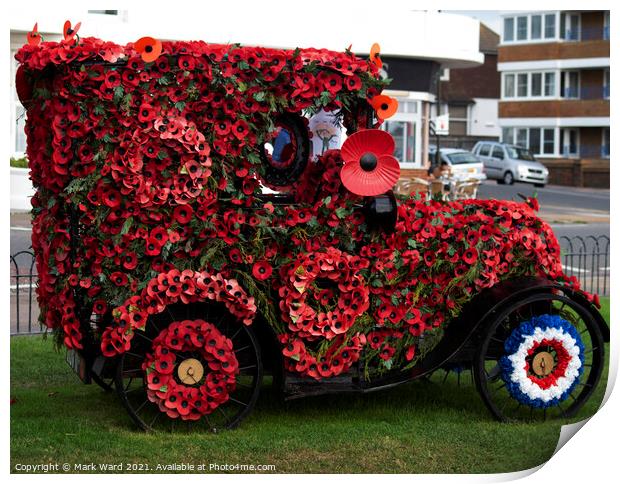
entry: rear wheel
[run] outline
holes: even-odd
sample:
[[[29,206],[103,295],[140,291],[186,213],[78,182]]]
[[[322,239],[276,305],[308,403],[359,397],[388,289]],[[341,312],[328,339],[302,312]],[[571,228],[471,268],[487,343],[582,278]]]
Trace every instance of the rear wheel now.
[[[124,353],[119,360],[115,382],[117,391],[132,420],[143,430],[205,430],[213,432],[235,428],[252,410],[257,400],[262,380],[262,364],[259,345],[250,327],[238,322],[223,308],[204,305],[178,306],[149,321],[145,331],[136,331],[131,350]]]
[[[600,330],[589,309],[564,295],[545,293],[530,296],[509,306],[492,322],[484,336],[474,359],[473,370],[476,386],[485,404],[495,418],[501,421],[518,421],[527,420],[542,421],[555,418],[569,418],[574,416],[591,396],[602,375],[604,359],[604,341]]]

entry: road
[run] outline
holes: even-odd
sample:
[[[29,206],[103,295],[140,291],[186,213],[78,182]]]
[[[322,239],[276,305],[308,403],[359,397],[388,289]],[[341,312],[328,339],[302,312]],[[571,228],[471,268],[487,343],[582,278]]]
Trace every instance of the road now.
[[[514,200],[520,200],[519,193],[528,196],[537,195],[541,208],[549,209],[589,211],[610,213],[610,190],[555,186],[548,186],[544,188],[537,188],[530,184],[522,183],[516,183],[512,185],[499,185],[495,181],[487,180],[481,186],[479,190],[479,198],[488,199],[492,198]]]

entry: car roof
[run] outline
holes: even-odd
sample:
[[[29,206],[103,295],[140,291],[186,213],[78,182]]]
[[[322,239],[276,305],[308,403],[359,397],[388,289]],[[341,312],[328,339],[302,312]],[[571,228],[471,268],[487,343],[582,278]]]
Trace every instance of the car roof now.
[[[463,153],[467,153],[472,154],[469,150],[452,148],[440,148],[440,150],[441,152],[446,154]]]

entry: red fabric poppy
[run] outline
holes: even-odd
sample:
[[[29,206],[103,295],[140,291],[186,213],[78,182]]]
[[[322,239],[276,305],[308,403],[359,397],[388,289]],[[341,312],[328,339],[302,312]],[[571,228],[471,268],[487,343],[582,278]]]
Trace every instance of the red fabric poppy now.
[[[267,279],[271,276],[272,272],[272,268],[270,264],[266,261],[257,261],[253,266],[252,272],[254,277],[259,280],[263,280]]]
[[[189,223],[192,218],[193,212],[193,208],[189,205],[180,205],[174,208],[173,215],[173,220],[183,225]]]
[[[369,59],[370,61],[371,62],[377,66],[377,68],[381,69],[383,64],[382,61],[380,57],[380,47],[378,43],[374,43],[371,47]]]
[[[134,45],[135,50],[141,55],[142,60],[146,63],[154,62],[158,59],[162,52],[162,42],[149,36],[143,37],[136,41]]]
[[[372,98],[370,102],[371,105],[376,112],[379,119],[383,120],[387,119],[391,117],[397,112],[398,108],[398,101],[394,98],[384,95],[377,95]]]
[[[32,46],[36,46],[40,44],[42,39],[42,38],[38,31],[38,23],[39,22],[35,23],[33,28],[32,31],[27,33],[27,43]]]
[[[374,196],[384,193],[394,186],[400,175],[400,166],[393,154],[396,145],[391,135],[385,131],[376,129],[359,130],[348,138],[342,146],[341,152],[344,163],[340,175],[343,185],[354,194],[364,196]]]
[[[68,19],[64,24],[63,29],[63,36],[65,41],[73,40],[77,35],[77,33],[79,30],[81,26],[81,22],[79,22],[73,27],[72,28],[71,23]]]

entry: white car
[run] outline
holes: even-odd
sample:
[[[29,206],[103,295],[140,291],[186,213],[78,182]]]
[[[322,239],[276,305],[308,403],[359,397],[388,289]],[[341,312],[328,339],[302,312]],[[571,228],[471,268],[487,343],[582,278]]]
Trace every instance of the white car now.
[[[447,163],[450,167],[452,177],[460,180],[475,179],[480,181],[487,179],[484,169],[483,163],[477,156],[470,152],[462,149],[448,148],[440,148],[441,162]],[[436,147],[430,145],[429,152],[432,160],[436,152]]]

